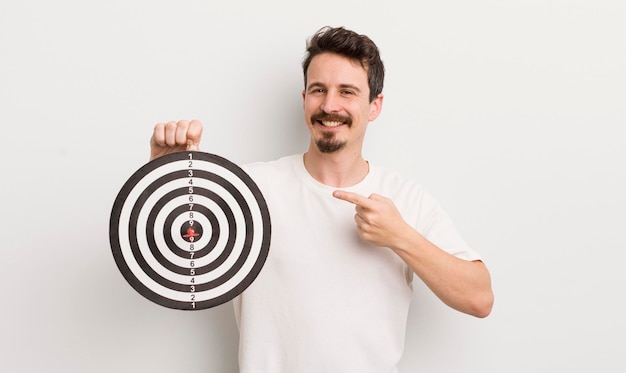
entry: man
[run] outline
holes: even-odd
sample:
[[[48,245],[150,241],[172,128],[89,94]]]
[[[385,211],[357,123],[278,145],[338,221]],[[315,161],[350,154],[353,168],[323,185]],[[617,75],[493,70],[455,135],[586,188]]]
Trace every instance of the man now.
[[[411,282],[415,274],[445,303],[457,311],[484,318],[491,312],[493,297],[489,272],[478,255],[465,244],[440,206],[416,183],[369,163],[361,152],[368,123],[375,120],[382,110],[384,68],[376,45],[367,37],[342,28],[320,29],[309,41],[306,58],[303,64],[305,87],[302,93],[305,121],[310,133],[310,145],[305,153],[285,157],[271,162],[243,166],[259,186],[267,201],[272,219],[272,243],[266,264],[254,283],[234,301],[240,335],[239,364],[242,372],[359,372],[395,372],[403,350],[407,315],[412,294]],[[202,134],[202,124],[196,120],[156,124],[151,142],[151,158],[179,150],[197,150]]]

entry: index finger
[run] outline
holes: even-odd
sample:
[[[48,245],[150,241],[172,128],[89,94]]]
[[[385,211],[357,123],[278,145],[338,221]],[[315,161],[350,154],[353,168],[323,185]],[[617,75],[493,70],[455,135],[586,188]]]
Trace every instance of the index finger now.
[[[354,204],[358,206],[362,206],[366,204],[368,199],[365,197],[357,193],[340,190],[337,190],[333,192],[333,196],[338,199],[340,199]]]

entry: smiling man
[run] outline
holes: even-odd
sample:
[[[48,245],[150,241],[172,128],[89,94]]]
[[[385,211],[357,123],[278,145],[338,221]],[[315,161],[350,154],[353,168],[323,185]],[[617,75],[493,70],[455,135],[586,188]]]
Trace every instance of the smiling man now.
[[[378,93],[370,101],[370,91],[365,63],[336,53],[326,52],[320,53],[310,58],[304,63],[305,75],[305,89],[303,93],[305,118],[311,135],[309,151],[304,155],[304,161],[308,171],[317,180],[327,185],[337,187],[351,186],[364,178],[368,171],[368,165],[361,155],[361,150],[368,123],[376,119],[381,111],[383,99],[382,93]]]
[[[368,124],[379,116],[383,105],[384,67],[377,47],[368,37],[343,28],[321,28],[309,41],[303,67],[305,86],[302,93],[305,122],[310,133],[310,143],[307,151],[270,162],[255,163],[244,166],[266,197],[272,220],[272,239],[269,257],[257,279],[234,302],[240,335],[239,364],[243,373],[353,372],[366,373],[394,372],[403,352],[407,316],[412,296],[412,282],[416,277],[427,285],[444,303],[457,310],[477,317],[485,317],[491,312],[493,297],[489,272],[478,254],[463,241],[445,212],[419,184],[367,161],[361,153]],[[156,124],[151,141],[152,158],[174,151],[198,149],[202,132],[200,121],[183,121]]]
[[[308,125],[312,135],[311,140],[322,153],[335,153],[347,146],[352,149],[351,153],[360,152],[367,124],[376,119],[382,107],[383,95],[378,93],[370,102],[368,81],[361,63],[340,55],[332,53],[322,53],[308,63],[305,83],[306,87],[303,93],[305,117],[309,118]]]

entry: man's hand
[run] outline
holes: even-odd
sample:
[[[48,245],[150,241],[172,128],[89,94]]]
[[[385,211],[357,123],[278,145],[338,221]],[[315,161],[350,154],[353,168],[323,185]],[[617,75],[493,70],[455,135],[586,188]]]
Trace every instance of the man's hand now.
[[[363,239],[375,245],[383,247],[396,248],[403,242],[405,235],[413,230],[404,220],[393,202],[388,198],[375,194],[365,197],[359,194],[345,191],[338,190],[333,193],[333,197],[355,204],[355,219],[359,234]]]
[[[177,122],[171,121],[167,123],[159,123],[155,125],[153,134],[150,140],[150,147],[151,149],[150,160],[154,159],[167,154],[179,151],[190,151],[199,150],[199,144],[201,139],[203,127],[201,122],[197,120],[188,121],[181,120]]]

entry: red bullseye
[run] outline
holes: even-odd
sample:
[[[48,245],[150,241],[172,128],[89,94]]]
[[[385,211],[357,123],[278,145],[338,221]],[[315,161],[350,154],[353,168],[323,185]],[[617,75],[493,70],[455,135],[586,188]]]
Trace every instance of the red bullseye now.
[[[197,241],[202,237],[203,233],[203,229],[202,225],[198,222],[193,220],[187,222],[181,226],[181,236],[185,241],[189,242],[193,242]]]

